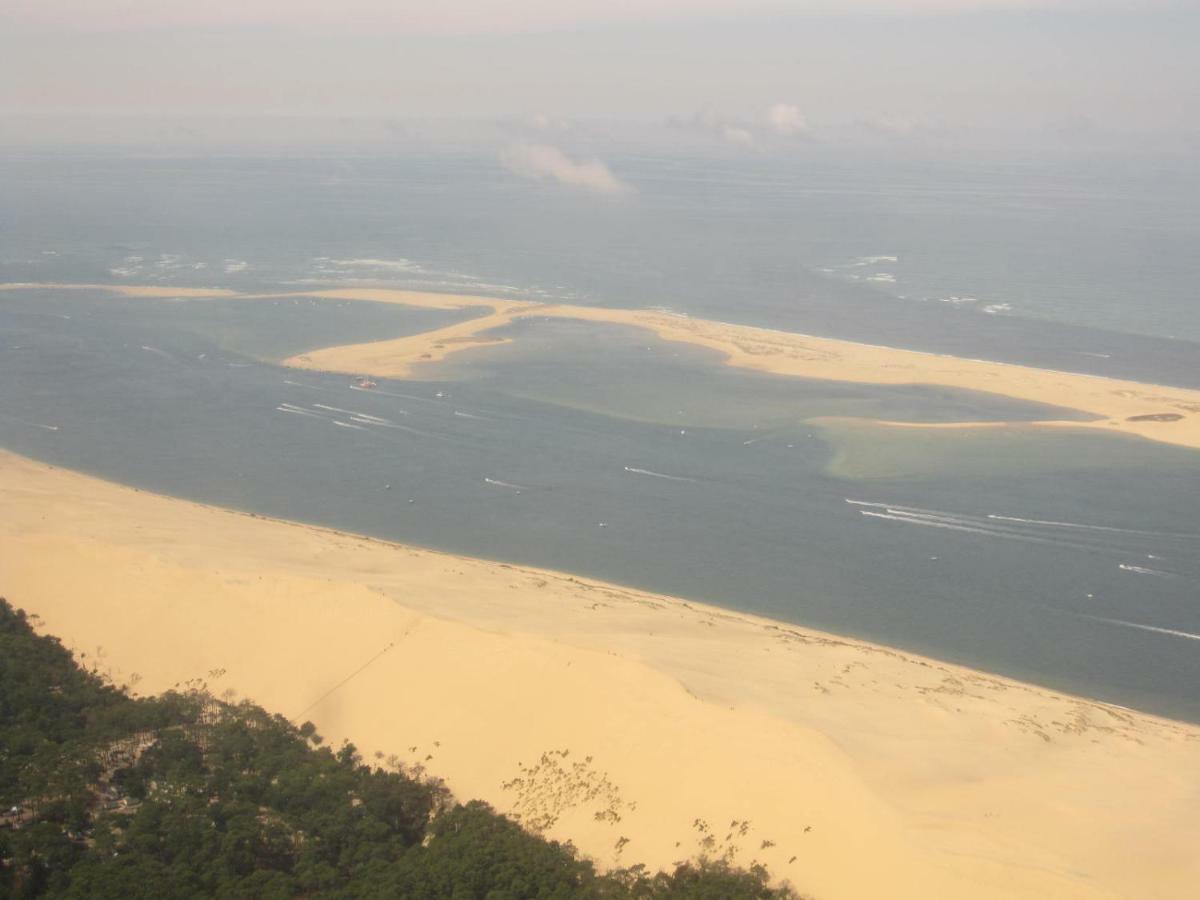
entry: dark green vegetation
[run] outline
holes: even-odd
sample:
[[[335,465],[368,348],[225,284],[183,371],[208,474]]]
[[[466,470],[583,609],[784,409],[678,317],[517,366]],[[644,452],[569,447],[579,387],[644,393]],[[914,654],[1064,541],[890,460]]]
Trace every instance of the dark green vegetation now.
[[[138,699],[78,665],[56,638],[35,635],[24,613],[0,599],[0,897],[384,897],[513,900],[520,898],[787,898],[791,892],[768,887],[764,869],[741,870],[704,860],[654,875],[637,868],[600,875],[570,847],[528,833],[480,801],[458,805],[440,784],[363,763],[352,744],[331,751],[308,722],[298,727],[251,704],[221,702],[200,688]]]

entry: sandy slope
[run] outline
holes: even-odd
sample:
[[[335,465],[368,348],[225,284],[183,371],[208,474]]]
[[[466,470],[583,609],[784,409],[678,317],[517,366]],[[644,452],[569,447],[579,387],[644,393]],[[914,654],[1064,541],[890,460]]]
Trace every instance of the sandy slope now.
[[[666,865],[703,848],[763,862],[818,898],[1190,897],[1200,875],[1200,730],[870,645],[556,573],[463,558],[167,499],[0,452],[0,593],[43,618],[44,628],[146,692],[199,676],[290,716],[313,719],[328,737],[425,765],[463,796],[480,796],[603,860]]]

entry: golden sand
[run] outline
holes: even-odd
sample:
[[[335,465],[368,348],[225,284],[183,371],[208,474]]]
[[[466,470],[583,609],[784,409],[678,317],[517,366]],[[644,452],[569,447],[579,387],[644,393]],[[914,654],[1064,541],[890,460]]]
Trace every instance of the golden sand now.
[[[195,298],[214,297],[231,297],[238,296],[237,292],[228,289],[149,286],[118,286],[98,284],[74,284],[38,282],[34,283],[0,283],[0,290],[56,289],[63,290],[94,290],[107,291],[133,297],[156,298],[187,297]]]
[[[494,341],[485,337],[487,331],[529,316],[564,318],[645,328],[663,339],[708,348],[721,354],[728,365],[772,374],[824,380],[894,385],[922,384],[984,392],[1074,410],[1096,417],[1096,422],[1050,421],[1035,424],[1077,428],[1082,425],[1103,432],[1116,432],[1187,447],[1200,448],[1200,391],[892,348],[686,317],[661,311],[518,303],[460,296],[453,301],[461,306],[491,307],[491,315],[416,336],[323,349],[285,360],[285,366],[403,378],[419,377],[420,363],[439,360],[455,352]],[[399,290],[350,290],[320,292],[314,296],[370,300],[420,306],[446,303],[440,296]]]
[[[1191,896],[1200,880],[1200,730],[882,647],[555,572],[464,558],[168,499],[0,452],[0,592],[41,618],[44,629],[146,693],[197,677],[301,721],[311,718],[334,743],[348,737],[368,756],[393,753],[444,778],[461,797],[481,797],[605,863],[667,865],[703,850],[746,864],[756,859],[815,898],[1179,898]]]

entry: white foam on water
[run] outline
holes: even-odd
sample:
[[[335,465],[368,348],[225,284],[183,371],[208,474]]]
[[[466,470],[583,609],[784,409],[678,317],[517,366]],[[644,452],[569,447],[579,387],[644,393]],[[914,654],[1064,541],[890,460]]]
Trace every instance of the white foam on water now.
[[[963,514],[961,515],[940,511],[845,499],[847,503],[866,508],[859,510],[860,514],[869,517],[954,530],[1042,545],[1094,552],[1098,548],[989,523],[986,519]]]
[[[316,418],[323,419],[324,417],[306,410],[292,407],[285,405],[280,405],[275,408],[278,411]]]
[[[455,410],[453,415],[457,417],[475,420],[488,421],[495,421],[487,417]]]
[[[953,512],[885,503],[856,500],[844,497],[845,502],[852,505],[909,513],[942,516],[957,516]]]
[[[350,410],[334,406],[319,403],[315,403],[311,405],[315,408],[323,409],[329,411],[342,413],[353,416],[360,415],[364,415],[356,411]]]
[[[624,471],[634,474],[681,482],[695,482],[696,479],[688,477],[671,475],[635,467],[625,466]]]
[[[370,258],[338,259],[321,258],[336,267],[352,269],[377,269],[418,273],[426,271],[418,264],[409,259],[403,258],[393,260]]]
[[[1123,620],[1090,615],[1082,613],[1074,613],[1078,617],[1112,625],[1168,635],[1196,641],[1200,641],[1200,634],[1193,633],[1182,630],[1131,622]]]
[[[993,520],[1040,526],[1125,534],[1159,537],[1200,538],[1200,534],[1194,534],[1134,529],[1050,520],[1031,519],[991,514],[986,517]]]
[[[142,344],[140,349],[151,353],[172,362],[176,362],[175,358],[170,354],[160,349]]]
[[[350,390],[363,391],[368,392],[374,395],[378,395],[424,402],[435,402],[430,398],[384,390],[379,388],[366,388],[358,385],[352,384],[347,386]]]
[[[58,431],[60,426],[30,421],[14,416],[0,413],[0,418],[8,419],[23,425],[29,426],[51,431]]]
[[[334,425],[338,426],[362,431],[365,430],[362,426],[334,419],[332,421]]]
[[[942,529],[999,537],[1007,536],[989,530],[926,518],[916,518],[905,515],[897,515],[869,510],[862,510],[860,515],[876,518]]]
[[[518,491],[525,490],[522,486],[487,477],[483,477],[483,481],[487,483],[495,486]]]
[[[1150,568],[1122,563],[1117,565],[1119,569],[1135,574],[1162,577],[1173,577],[1171,573],[1166,572]]]

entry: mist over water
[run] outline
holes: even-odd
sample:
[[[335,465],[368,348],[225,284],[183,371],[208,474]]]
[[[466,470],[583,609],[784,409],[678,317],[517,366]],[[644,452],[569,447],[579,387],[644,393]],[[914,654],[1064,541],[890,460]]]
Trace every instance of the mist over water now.
[[[46,280],[307,287],[382,282],[419,288],[622,306],[666,306],[706,317],[929,350],[1150,380],[1200,384],[1200,254],[1200,176],[1181,165],[1154,160],[980,162],[839,158],[817,152],[796,159],[614,158],[611,166],[636,192],[610,199],[519,180],[488,154],[306,158],[128,158],[67,151],[24,157],[10,153],[0,173],[0,278],[7,281]]]
[[[84,291],[0,292],[0,446],[162,493],[474,555],[563,569],[867,638],[1140,708],[1200,720],[1200,454],[1130,438],[1062,431],[939,432],[813,423],[814,417],[1019,421],[1068,417],[1063,411],[962,391],[811,382],[730,370],[708,352],[662,342],[630,329],[530,319],[501,332],[516,341],[422,367],[417,381],[381,380],[377,390],[356,390],[351,377],[282,370],[273,361],[317,347],[415,333],[478,314],[335,301],[137,300]],[[615,159],[613,169],[637,191],[616,201],[514,182],[492,159],[129,159],[81,154],[10,161],[0,172],[0,280],[163,284],[299,291],[364,283],[617,306],[666,306],[689,315],[1195,387],[1200,384],[1197,231],[1186,183],[1173,189],[1134,167],[1120,177],[1083,169],[769,162],[736,170],[712,160]]]

